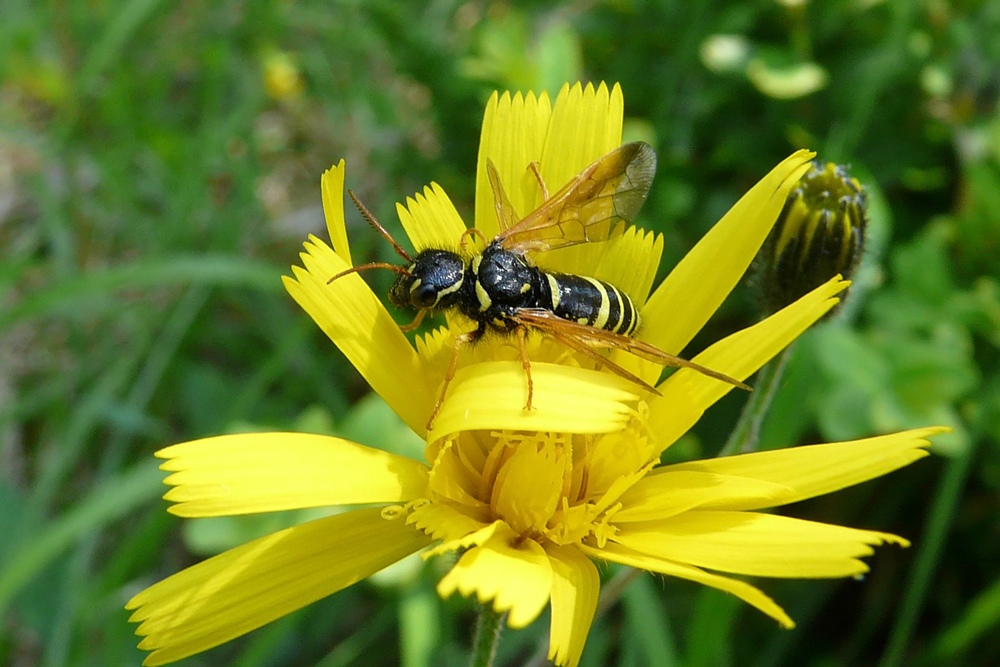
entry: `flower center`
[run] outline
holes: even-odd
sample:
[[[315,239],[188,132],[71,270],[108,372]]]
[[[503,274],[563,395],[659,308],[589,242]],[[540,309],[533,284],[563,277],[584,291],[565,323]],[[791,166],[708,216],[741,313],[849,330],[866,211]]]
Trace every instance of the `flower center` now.
[[[577,543],[589,537],[601,544],[614,531],[607,521],[618,509],[617,498],[657,462],[652,445],[644,433],[644,421],[636,417],[626,429],[614,433],[591,435],[556,433],[498,431],[465,432],[430,445],[427,454],[433,464],[428,487],[428,498],[432,503],[446,505],[483,524],[501,520],[523,539],[561,544]]]

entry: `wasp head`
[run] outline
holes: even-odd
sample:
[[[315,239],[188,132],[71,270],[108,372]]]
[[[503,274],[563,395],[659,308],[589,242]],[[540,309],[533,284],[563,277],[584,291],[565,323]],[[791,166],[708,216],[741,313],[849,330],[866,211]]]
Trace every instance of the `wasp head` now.
[[[451,251],[430,249],[422,251],[408,268],[406,274],[400,274],[391,287],[389,293],[389,302],[398,307],[413,307],[419,309],[447,308],[455,303],[464,279],[465,265],[461,257]]]

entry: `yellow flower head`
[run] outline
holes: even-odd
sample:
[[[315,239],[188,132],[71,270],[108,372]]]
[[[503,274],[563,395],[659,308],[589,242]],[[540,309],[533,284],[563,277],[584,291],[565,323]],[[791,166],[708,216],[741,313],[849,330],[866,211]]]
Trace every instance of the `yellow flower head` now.
[[[578,664],[600,593],[596,561],[621,563],[699,582],[734,594],[790,628],[794,622],[762,591],[728,574],[779,577],[841,577],[862,574],[872,545],[906,540],[892,535],[776,516],[759,511],[826,493],[885,474],[926,455],[926,437],[942,430],[931,428],[868,439],[657,467],[660,455],[732,386],[685,368],[657,384],[661,367],[616,350],[611,358],[651,385],[656,393],[604,370],[590,358],[538,334],[527,342],[534,385],[533,410],[525,410],[525,377],[516,346],[500,335],[463,350],[454,379],[430,433],[425,428],[448,364],[452,337],[470,325],[450,316],[448,326],[411,343],[358,274],[327,282],[353,265],[343,220],[343,162],[322,176],[323,200],[333,248],[313,237],[285,286],[403,421],[427,439],[425,464],[333,437],[285,433],[221,436],[162,449],[172,512],[184,517],[207,517],[336,505],[375,504],[280,531],[197,564],[147,589],[129,602],[150,665],[167,663],[223,643],[365,578],[410,553],[436,543],[425,555],[464,551],[437,588],[441,594],[475,595],[522,628],[551,604],[550,658],[560,665]],[[638,338],[670,354],[679,354],[739,280],[758,250],[813,153],[799,151],[780,164],[744,196],[649,296],[662,241],[635,229],[606,244],[587,244],[541,254],[534,260],[545,269],[591,276],[618,286],[642,309]],[[564,86],[553,106],[547,95],[493,95],[487,107],[478,162],[475,226],[489,239],[499,231],[485,164],[492,159],[514,209],[524,215],[543,201],[531,163],[553,191],[620,144],[623,110],[621,90]],[[697,355],[693,361],[740,380],[747,378],[836,304],[845,283],[837,277],[757,325],[736,333]],[[434,183],[397,210],[414,247],[458,249],[466,227],[443,190]]]

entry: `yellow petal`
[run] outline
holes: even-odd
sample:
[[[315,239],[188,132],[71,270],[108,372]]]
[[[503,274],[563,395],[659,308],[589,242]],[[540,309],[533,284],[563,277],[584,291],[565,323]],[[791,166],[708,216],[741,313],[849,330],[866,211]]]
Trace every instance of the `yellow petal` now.
[[[413,246],[417,252],[430,248],[458,250],[462,235],[466,230],[466,226],[445,191],[436,183],[431,183],[423,192],[407,198],[405,207],[397,203],[397,212],[404,228]]]
[[[156,453],[158,457],[167,459],[160,469],[176,472],[166,478],[165,483],[174,487],[163,497],[176,504],[168,510],[178,516],[193,517],[221,516],[335,505],[409,501],[427,492],[428,467],[410,459],[334,437],[295,433],[248,433],[208,438],[171,446]]]
[[[528,168],[529,163],[541,161],[544,140],[551,112],[549,96],[544,92],[536,97],[533,93],[511,95],[507,91],[501,96],[494,92],[487,105],[483,122],[477,166],[475,226],[490,240],[500,231],[494,205],[494,197],[486,170],[487,157],[493,161],[510,200],[519,215],[525,215],[537,207],[539,187],[536,179]]]
[[[600,588],[600,577],[595,565],[574,546],[562,546],[549,543],[545,548],[550,560],[553,572],[551,596],[551,620],[548,659],[561,666],[574,667],[578,664],[595,614]]]
[[[460,369],[450,385],[444,402],[428,437],[428,441],[463,430],[498,429],[576,433],[604,433],[621,429],[635,413],[637,397],[635,384],[602,372],[538,362],[531,364],[534,392],[531,410],[524,410],[527,393],[527,380],[520,362],[499,361],[474,364]]]
[[[524,627],[536,619],[548,602],[553,579],[552,566],[542,546],[530,539],[522,539],[502,522],[491,537],[481,545],[470,548],[440,582],[437,589],[442,597],[447,598],[456,591],[466,597],[474,593],[482,604],[493,600],[493,609],[499,613],[508,612],[508,625],[512,628]]]
[[[850,284],[837,277],[816,289],[789,306],[759,323],[725,338],[693,358],[695,362],[739,380],[744,380],[785,347],[838,302],[834,296]],[[701,417],[704,411],[731,390],[734,386],[688,369],[679,369],[658,387],[661,395],[650,400],[650,432],[656,433],[662,451],[693,426]]]
[[[787,503],[794,493],[793,489],[780,483],[752,478],[691,469],[678,470],[672,466],[656,470],[644,477],[626,491],[619,499],[623,508],[613,516],[614,523],[668,518],[692,509],[731,509],[731,505],[754,505],[765,507]]]
[[[339,163],[324,172],[321,178],[321,185],[322,201],[327,228],[334,248],[336,252],[346,264],[352,265],[349,244],[346,229],[343,198],[345,171],[345,163],[343,158]]]
[[[435,442],[425,449],[425,454],[432,465],[428,485],[428,496],[439,502],[460,508],[467,514],[472,514],[481,519],[492,516],[488,503],[480,498],[481,487],[480,468],[472,467],[462,454],[467,449],[460,447],[452,438]]]
[[[797,447],[665,466],[654,471],[639,483],[658,488],[664,484],[656,477],[693,471],[752,479],[788,488],[791,494],[774,502],[766,498],[739,497],[721,498],[705,508],[743,510],[759,509],[790,503],[828,493],[869,480],[905,466],[927,455],[926,449],[930,444],[926,438],[949,430],[943,427],[931,427],[853,441]]]
[[[621,145],[624,105],[622,91],[617,83],[610,92],[605,83],[601,82],[596,89],[590,82],[584,88],[579,82],[572,86],[564,85],[556,99],[543,148],[540,170],[550,192],[555,192],[589,165]],[[535,208],[542,202],[540,196],[535,202]]]
[[[511,532],[509,528],[501,520],[497,520],[474,531],[436,546],[424,552],[423,557],[426,558],[443,554],[449,551],[453,551],[481,545],[490,540],[499,531],[505,531],[504,534]]]
[[[646,323],[639,334],[640,338],[671,354],[679,354],[715,311],[741,278],[767,236],[783,206],[788,193],[809,167],[808,163],[816,154],[805,150],[799,150],[783,161],[741,198],[681,261],[655,291],[641,313]]]
[[[438,555],[447,551],[463,548],[452,541],[458,541],[470,536],[487,527],[487,525],[468,516],[451,507],[438,503],[426,503],[414,509],[407,518],[407,522],[429,535],[435,540],[443,540],[441,547],[449,546],[427,555]]]
[[[602,81],[596,89],[590,82],[584,87],[579,82],[572,86],[564,85],[555,102],[541,159],[540,171],[550,193],[555,193],[588,166],[621,145],[624,102],[620,87],[616,83],[611,90]],[[553,270],[589,275],[593,274],[605,249],[602,244],[582,244],[538,255],[545,266]],[[543,200],[536,184],[536,198],[529,212],[540,205]]]
[[[291,295],[324,331],[373,388],[408,426],[419,434],[424,434],[426,421],[434,404],[433,392],[427,381],[428,372],[422,361],[380,301],[358,275],[349,275],[328,284],[329,279],[350,267],[322,241],[313,237],[305,246],[309,254],[301,254],[306,270],[293,266],[294,278],[283,277],[284,284]]]
[[[748,603],[776,620],[786,629],[794,628],[795,624],[782,608],[757,588],[745,582],[719,575],[709,573],[692,566],[634,552],[619,545],[609,542],[601,549],[586,546],[582,547],[583,552],[595,558],[694,581],[729,593]]]
[[[125,608],[135,610],[129,621],[142,622],[135,633],[144,637],[138,647],[154,651],[145,660],[145,665],[160,665],[198,653],[242,635],[365,578],[426,545],[430,539],[401,520],[384,520],[378,507],[327,517],[272,534],[226,552],[182,571],[154,585],[132,598]]]
[[[621,524],[612,540],[632,550],[659,558],[725,572],[772,577],[820,578],[854,576],[867,572],[868,566],[857,558],[873,554],[871,546],[889,542],[908,546],[908,541],[890,534],[850,528],[774,515],[746,512],[692,511],[663,520]]]

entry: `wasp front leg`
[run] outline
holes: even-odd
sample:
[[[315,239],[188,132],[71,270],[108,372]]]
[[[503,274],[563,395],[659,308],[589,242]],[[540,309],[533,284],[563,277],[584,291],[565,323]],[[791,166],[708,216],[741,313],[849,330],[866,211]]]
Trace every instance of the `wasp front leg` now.
[[[420,309],[414,319],[410,324],[404,325],[400,325],[399,328],[402,332],[406,333],[410,332],[414,330],[419,326],[427,311],[427,309]]]
[[[417,312],[417,316],[413,318],[413,321],[408,324],[399,324],[399,330],[404,333],[408,333],[420,326],[420,323],[424,321],[424,316],[427,312],[427,308],[422,308]]]
[[[457,335],[454,339],[452,352],[447,370],[443,379],[440,392],[439,397],[429,418],[426,427],[428,431],[432,431],[433,423],[443,403],[447,390],[457,371],[457,367],[460,349],[467,344],[476,340],[485,333],[485,326],[481,323],[478,329],[472,331]]]

